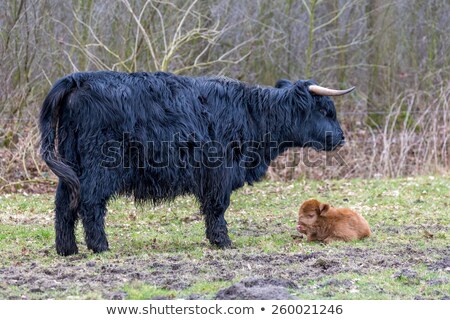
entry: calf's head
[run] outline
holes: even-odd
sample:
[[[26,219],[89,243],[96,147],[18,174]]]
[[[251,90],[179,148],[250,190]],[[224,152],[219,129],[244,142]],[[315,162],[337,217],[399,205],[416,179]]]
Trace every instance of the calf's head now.
[[[341,127],[337,119],[335,106],[330,96],[339,96],[353,91],[355,87],[345,90],[337,90],[325,88],[318,85],[313,81],[298,81],[293,83],[288,80],[279,80],[274,87],[287,89],[292,105],[292,114],[291,112],[293,127],[289,129],[292,131],[291,137],[295,146],[302,147],[311,147],[317,150],[331,151],[337,147],[344,144],[345,140]]]
[[[312,199],[304,202],[301,206],[299,210],[298,216],[297,229],[300,233],[306,234],[308,230],[313,230],[316,223],[320,216],[325,214],[330,208],[329,204],[324,204],[314,199]]]

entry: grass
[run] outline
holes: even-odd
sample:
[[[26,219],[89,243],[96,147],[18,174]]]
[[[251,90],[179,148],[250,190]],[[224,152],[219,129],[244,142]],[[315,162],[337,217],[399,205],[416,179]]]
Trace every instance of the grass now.
[[[172,203],[155,207],[148,206],[136,207],[130,199],[118,198],[110,203],[107,221],[107,230],[111,251],[96,256],[85,248],[81,225],[77,230],[80,254],[70,257],[57,256],[54,249],[53,210],[53,195],[0,194],[0,298],[24,298],[89,299],[112,298],[144,299],[157,298],[213,298],[218,291],[246,278],[255,277],[289,279],[298,285],[298,289],[289,289],[291,294],[302,299],[441,299],[450,296],[450,232],[450,179],[446,177],[417,177],[417,178],[366,180],[344,180],[276,182],[264,181],[252,187],[245,187],[234,193],[226,215],[234,248],[224,251],[211,248],[204,237],[204,224],[196,202],[190,197],[179,198]],[[295,237],[296,213],[301,202],[313,197],[336,206],[351,207],[365,216],[372,228],[373,236],[367,240],[324,246],[318,243],[308,243]]]

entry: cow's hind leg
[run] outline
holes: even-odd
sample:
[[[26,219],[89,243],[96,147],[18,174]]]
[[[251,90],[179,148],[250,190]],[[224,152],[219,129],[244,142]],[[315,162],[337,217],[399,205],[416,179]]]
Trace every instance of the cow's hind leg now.
[[[105,230],[106,202],[107,201],[100,201],[92,203],[85,202],[81,204],[80,211],[82,219],[85,235],[85,239],[87,247],[95,253],[99,253],[105,251],[109,249],[107,238]]]
[[[97,253],[105,251],[109,249],[107,238],[105,231],[105,218],[107,211],[106,206],[109,199],[114,192],[114,180],[104,171],[96,173],[92,173],[87,177],[81,181],[81,189],[82,197],[80,207],[80,216],[84,227],[85,239],[87,247]]]
[[[66,185],[60,181],[57,188],[55,204],[56,205],[55,212],[55,229],[56,237],[55,241],[57,253],[61,255],[66,256],[78,253],[78,249],[76,244],[75,231],[75,227],[78,216],[77,211],[78,210],[70,209],[70,201],[69,192]]]
[[[224,248],[231,247],[232,243],[228,235],[227,223],[224,217],[224,214],[228,207],[230,202],[230,195],[226,194],[218,202],[215,198],[212,202],[211,199],[205,199],[202,203],[202,211],[205,216],[206,231],[206,235],[211,244],[216,246],[220,248]]]

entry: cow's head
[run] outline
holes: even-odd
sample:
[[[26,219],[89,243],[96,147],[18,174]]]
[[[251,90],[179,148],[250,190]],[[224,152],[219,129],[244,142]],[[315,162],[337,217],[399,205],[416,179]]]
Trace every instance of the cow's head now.
[[[312,147],[317,150],[324,150],[329,151],[333,150],[337,147],[344,144],[345,140],[342,130],[336,116],[336,110],[333,102],[330,96],[339,96],[351,92],[355,87],[345,90],[337,90],[325,88],[318,85],[313,81],[298,81],[293,83],[288,80],[278,80],[275,86],[277,88],[284,88],[288,90],[288,94],[292,110],[292,122],[294,127],[290,129],[293,141],[295,146],[306,147]]]

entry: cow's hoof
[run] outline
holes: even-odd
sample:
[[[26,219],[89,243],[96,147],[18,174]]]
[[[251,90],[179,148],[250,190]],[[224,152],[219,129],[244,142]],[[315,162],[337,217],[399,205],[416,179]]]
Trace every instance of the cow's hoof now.
[[[211,245],[212,245],[220,249],[224,249],[231,248],[232,246],[232,241],[229,239],[218,239],[214,240],[210,240]]]
[[[105,244],[94,246],[88,246],[88,249],[92,250],[95,253],[101,253],[109,250],[109,247],[107,243]]]
[[[59,255],[64,256],[68,256],[79,253],[78,252],[78,249],[76,245],[74,246],[65,248],[63,247],[57,247],[56,250]]]
[[[93,252],[97,254],[97,253],[101,253],[107,251],[109,251],[109,248],[107,247],[105,248],[100,248],[92,249]]]

